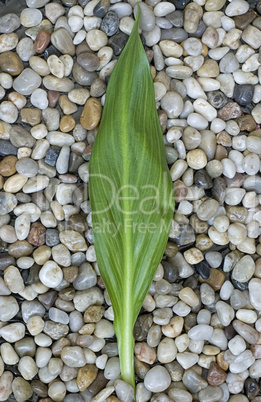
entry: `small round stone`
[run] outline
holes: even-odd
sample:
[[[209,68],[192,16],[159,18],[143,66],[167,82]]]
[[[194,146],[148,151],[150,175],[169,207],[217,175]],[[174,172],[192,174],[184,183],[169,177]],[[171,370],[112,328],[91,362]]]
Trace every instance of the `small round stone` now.
[[[43,266],[39,272],[39,277],[42,283],[46,286],[50,288],[54,288],[58,286],[61,282],[63,278],[63,274],[61,268],[53,261],[47,261]]]
[[[147,389],[152,392],[162,392],[166,390],[169,386],[171,382],[171,379],[169,374],[167,370],[162,366],[154,366],[153,368],[149,370],[144,379],[144,384],[146,388]]]

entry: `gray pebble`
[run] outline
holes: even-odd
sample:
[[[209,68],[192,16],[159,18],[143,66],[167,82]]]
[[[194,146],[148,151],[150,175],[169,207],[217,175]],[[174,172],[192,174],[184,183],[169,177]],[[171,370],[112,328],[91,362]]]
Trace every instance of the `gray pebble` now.
[[[9,213],[10,212],[15,208],[17,204],[17,200],[14,194],[2,192],[0,192],[0,215],[4,215]]]
[[[230,52],[229,52],[220,60],[219,64],[220,72],[225,73],[232,73],[238,70],[239,66],[239,63],[234,53]]]
[[[106,84],[104,81],[99,78],[96,78],[91,85],[90,91],[90,95],[93,97],[101,97],[106,91]]]
[[[19,18],[16,14],[12,13],[9,13],[1,17],[0,18],[0,33],[9,33],[13,32],[18,29],[21,23]]]
[[[176,149],[172,147],[168,146],[165,146],[165,150],[167,162],[169,164],[173,164],[178,158],[178,153]]]
[[[91,52],[81,52],[77,57],[77,61],[81,67],[82,67],[87,71],[91,72],[96,71],[100,64],[99,58],[93,53]]]
[[[35,143],[35,140],[29,132],[22,127],[17,125],[13,125],[10,131],[10,140],[12,144],[16,147],[27,147],[32,148]]]
[[[185,224],[187,225],[181,225],[180,228],[180,232],[179,236],[175,239],[176,244],[180,245],[184,245],[189,244],[195,241],[195,234],[193,229],[191,225],[189,224]]]
[[[13,155],[17,155],[17,151],[18,151],[17,147],[14,146],[10,141],[6,140],[1,140],[0,138],[0,155],[3,156]]]
[[[252,102],[252,100],[254,93],[254,89],[255,89],[254,85],[248,84],[244,84],[242,85],[238,85],[235,87],[233,96],[235,101],[240,105],[243,106],[245,106]]]
[[[156,24],[159,28],[164,29],[171,29],[173,25],[172,24],[172,23],[165,18],[161,17],[156,17]]]
[[[60,243],[59,236],[59,232],[55,229],[47,229],[46,232],[46,245],[50,247],[52,247]]]
[[[108,37],[113,36],[118,30],[119,24],[119,20],[118,16],[115,11],[110,10],[105,16],[102,21],[100,29],[105,32]]]
[[[30,158],[23,158],[19,160],[18,160],[16,164],[16,169],[18,173],[25,177],[33,177],[37,175],[38,170],[38,166],[37,162]]]
[[[64,146],[63,146],[59,154],[59,156],[56,163],[56,169],[59,174],[63,174],[67,173],[69,165],[70,149],[71,148],[67,145],[66,145]]]
[[[129,37],[128,35],[122,32],[119,32],[114,35],[110,37],[108,42],[108,46],[112,47],[113,51],[115,56],[119,56],[121,53],[126,44]]]
[[[69,315],[65,312],[57,308],[53,307],[51,307],[48,313],[49,315],[49,319],[55,322],[63,324],[68,324],[69,322]]]
[[[18,77],[14,80],[13,85],[14,90],[23,95],[31,95],[34,90],[38,88],[41,84],[42,80],[40,76],[34,71],[30,68],[25,68]]]
[[[47,335],[49,335],[52,339],[57,340],[63,337],[68,334],[69,330],[69,329],[68,325],[57,323],[55,323],[51,321],[46,321],[45,324],[43,332]]]
[[[81,66],[76,62],[75,61],[72,71],[73,77],[77,84],[84,86],[88,86],[91,85],[94,80],[98,77],[96,72],[91,72],[87,71]]]
[[[194,394],[198,392],[207,387],[208,384],[207,383],[200,375],[191,369],[190,369],[186,371],[185,372],[182,379],[182,380],[184,384],[189,391]]]
[[[56,146],[53,146],[49,148],[46,154],[44,162],[50,166],[54,167],[56,164],[61,148]]]
[[[226,183],[223,177],[219,177],[215,179],[214,180],[214,185],[212,189],[212,196],[220,203],[218,204],[223,204],[225,198],[226,192]]]
[[[220,91],[211,91],[207,93],[209,103],[210,103],[214,108],[219,109],[225,106],[228,102],[228,98]]]
[[[96,5],[93,10],[93,12],[94,16],[99,18],[103,18],[108,10],[110,3],[109,5],[109,1],[104,0],[100,0]]]
[[[248,191],[254,191],[258,194],[261,194],[261,177],[256,175],[252,175],[254,176],[248,176],[244,181],[243,187]]]
[[[166,20],[167,20],[176,28],[182,28],[183,26],[184,19],[183,12],[180,10],[175,10],[175,11],[171,13],[166,16]]]
[[[84,262],[86,261],[86,258],[84,253],[82,252],[79,252],[72,254],[71,259],[72,265],[79,266]]]
[[[74,288],[78,290],[83,290],[88,289],[96,285],[97,281],[97,277],[95,272],[91,265],[88,263],[82,263],[79,268],[79,272],[77,277],[73,283]]]
[[[208,385],[208,386],[199,392],[199,398],[200,402],[209,402],[220,401],[223,395],[223,390],[218,386],[212,386]]]
[[[184,40],[188,38],[188,34],[184,29],[180,28],[171,28],[173,29],[166,30],[162,30],[161,35],[161,40],[171,40],[176,42],[179,43],[183,42]]]
[[[27,323],[30,317],[35,316],[33,315],[38,315],[42,317],[45,313],[45,309],[43,305],[38,301],[36,300],[30,301],[24,300],[26,301],[23,301],[21,306],[22,316],[25,323]]]

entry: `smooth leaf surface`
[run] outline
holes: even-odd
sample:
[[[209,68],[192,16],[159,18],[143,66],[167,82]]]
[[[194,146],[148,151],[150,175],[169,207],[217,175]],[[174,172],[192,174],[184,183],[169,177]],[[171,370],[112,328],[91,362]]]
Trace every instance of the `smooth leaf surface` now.
[[[89,168],[89,184],[94,242],[99,270],[108,292],[112,303],[115,318],[114,323],[120,354],[122,378],[134,386],[133,349],[134,343],[132,334],[134,324],[164,251],[168,236],[174,208],[172,193],[172,184],[166,160],[162,133],[156,109],[153,83],[149,64],[138,33],[139,12],[129,39],[113,71],[108,84],[104,109],[97,137],[92,150]]]

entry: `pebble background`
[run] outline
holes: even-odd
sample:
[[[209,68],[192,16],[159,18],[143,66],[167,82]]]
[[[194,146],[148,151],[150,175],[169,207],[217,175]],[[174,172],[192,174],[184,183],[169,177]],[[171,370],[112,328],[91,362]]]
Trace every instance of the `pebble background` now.
[[[135,327],[135,367],[137,382],[137,401],[172,402],[230,402],[261,401],[260,383],[261,369],[261,188],[260,165],[261,143],[261,1],[227,0],[147,0],[141,3],[141,35],[151,67],[156,99],[176,201],[176,207],[168,244]],[[37,0],[9,1],[1,0],[0,7],[0,359],[0,401],[132,402],[133,389],[121,380],[117,347],[113,326],[113,311],[97,267],[91,226],[91,215],[87,189],[88,179],[88,163],[100,120],[108,79],[130,34],[137,11],[134,0],[123,2],[115,0]]]

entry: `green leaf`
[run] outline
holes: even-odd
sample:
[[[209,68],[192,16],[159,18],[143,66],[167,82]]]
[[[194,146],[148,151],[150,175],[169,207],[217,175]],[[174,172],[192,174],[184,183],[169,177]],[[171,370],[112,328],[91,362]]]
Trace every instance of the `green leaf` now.
[[[92,150],[89,167],[89,186],[94,242],[99,270],[110,297],[114,313],[114,326],[119,348],[122,379],[135,387],[134,373],[133,338],[133,327],[156,270],[161,260],[168,237],[174,208],[172,184],[166,160],[162,133],[155,104],[154,88],[149,64],[138,33],[139,12],[129,39],[110,77],[107,89],[105,103],[97,137]]]

